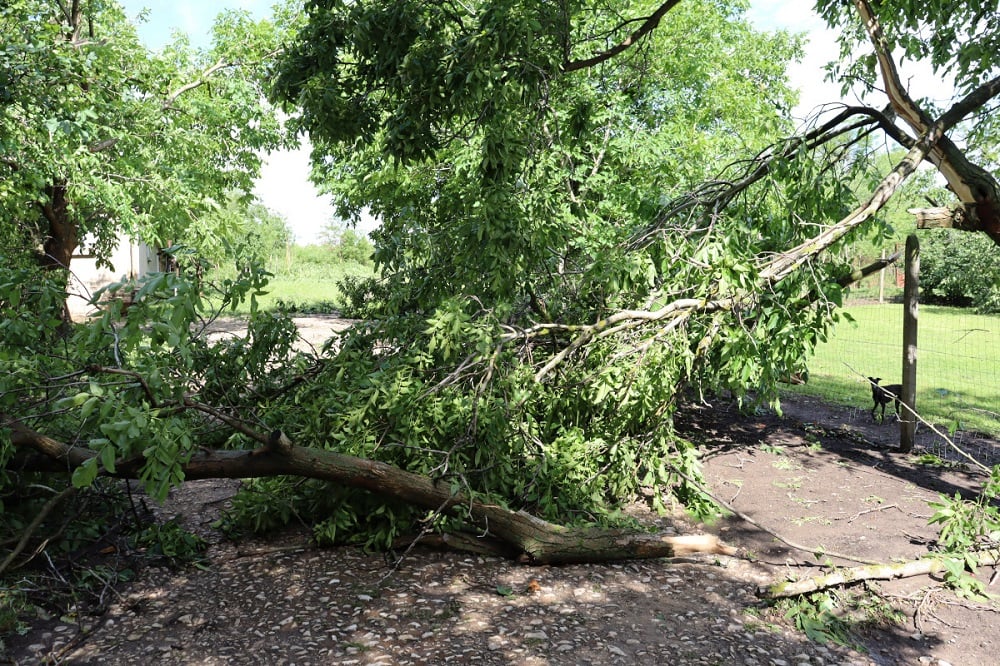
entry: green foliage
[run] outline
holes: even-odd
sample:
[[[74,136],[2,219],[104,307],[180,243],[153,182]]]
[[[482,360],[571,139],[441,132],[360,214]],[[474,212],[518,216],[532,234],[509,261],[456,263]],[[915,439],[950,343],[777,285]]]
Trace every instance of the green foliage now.
[[[978,313],[1000,313],[1000,257],[993,242],[982,235],[945,229],[921,233],[920,264],[920,276],[921,296],[925,302],[972,308]]]
[[[217,270],[223,266],[234,266],[237,272],[253,264],[273,266],[291,242],[292,234],[285,220],[262,205],[237,192],[229,191],[223,204],[214,206],[175,241],[194,250],[199,260],[204,260]]]
[[[321,232],[321,237],[324,247],[328,248],[338,262],[356,263],[363,265],[371,265],[374,248],[367,237],[348,227],[342,222],[336,219],[332,219],[324,227]]]
[[[812,640],[822,644],[829,642],[850,647],[857,647],[852,639],[850,624],[843,619],[840,600],[832,592],[817,592],[811,594],[783,600],[781,605],[785,610],[785,617],[792,620],[797,628],[802,631]]]
[[[23,634],[27,632],[29,626],[22,620],[31,608],[23,591],[18,589],[5,588],[0,588],[0,637],[6,636],[14,633]],[[5,654],[4,640],[0,638],[0,654]]]
[[[620,508],[647,486],[658,508],[672,494],[701,515],[715,510],[684,478],[699,478],[695,448],[674,434],[670,417],[684,386],[766,396],[776,380],[799,368],[806,351],[821,337],[841,290],[829,284],[840,263],[816,263],[812,277],[790,278],[758,292],[760,259],[806,238],[807,230],[785,207],[793,200],[806,218],[839,216],[849,208],[851,192],[842,182],[858,165],[829,174],[825,153],[798,149],[770,165],[780,186],[750,189],[726,210],[669,219],[673,196],[707,177],[738,182],[745,164],[718,175],[715,166],[736,152],[761,149],[791,125],[775,110],[792,105],[781,65],[799,49],[788,35],[760,35],[742,21],[741,6],[725,3],[671,10],[670,19],[634,52],[592,68],[570,66],[597,46],[586,35],[612,33],[634,7],[483,1],[447,12],[427,3],[317,3],[281,65],[277,97],[304,107],[299,121],[323,156],[314,171],[348,220],[368,209],[383,222],[374,235],[377,278],[345,282],[347,313],[369,320],[342,336],[315,378],[270,405],[292,438],[423,473],[459,491],[561,522],[617,522]],[[242,525],[266,528],[325,507],[335,516],[315,528],[317,539],[340,542],[364,533],[368,545],[384,545],[402,531],[417,531],[427,517],[371,498],[365,493],[318,484],[263,479],[253,486],[283,508],[265,509],[254,500],[231,519]],[[732,305],[659,329],[654,325],[596,337],[578,354],[559,354],[588,322],[600,322],[618,310],[660,307],[678,298],[700,301],[733,298]],[[516,335],[539,322],[555,325],[547,334],[517,342]],[[324,94],[332,77],[342,94]],[[392,43],[375,37],[391,27]]]
[[[869,5],[882,28],[889,52],[901,57],[901,76],[904,81],[913,75],[912,63],[928,64],[935,74],[950,77],[937,89],[915,89],[911,92],[931,118],[938,115],[937,90],[953,88],[960,98],[995,77],[1000,58],[1000,49],[996,48],[1000,32],[994,6],[979,0],[956,2],[949,0],[885,0]],[[842,83],[844,91],[858,83],[872,91],[880,86],[876,79],[877,61],[867,35],[861,30],[854,5],[836,0],[821,0],[815,5],[830,27],[837,31],[841,47],[839,61],[831,67],[831,78]],[[965,153],[996,165],[997,155],[993,147],[1000,132],[1000,121],[987,105],[972,110],[965,124],[950,136],[959,145],[967,146]]]
[[[257,294],[255,301],[260,310],[276,310],[288,313],[328,314],[341,311],[348,306],[342,284],[370,278],[373,272],[371,266],[339,259],[335,253],[324,247],[315,245],[303,246],[294,245],[286,248],[282,258],[269,264],[269,269],[274,274],[269,276],[266,288]],[[208,281],[221,284],[239,273],[235,265],[226,265],[206,273]],[[250,302],[243,302],[230,310],[234,314],[245,315],[250,314]],[[210,292],[209,302],[216,307],[222,304],[223,296],[221,292]]]
[[[173,520],[162,523],[155,523],[146,527],[136,538],[136,545],[144,549],[149,557],[156,559],[162,559],[171,566],[193,565],[204,569],[207,544],[204,539],[189,531]]]
[[[44,0],[11,0],[0,9],[0,177],[0,247],[16,250],[49,265],[66,267],[73,250],[79,246],[106,262],[121,233],[163,245],[182,237],[187,229],[230,190],[250,191],[261,164],[260,152],[282,145],[283,138],[273,109],[260,103],[267,80],[265,53],[272,52],[281,38],[280,30],[267,20],[256,24],[244,13],[229,12],[216,19],[213,47],[196,51],[183,36],[154,54],[142,46],[117,2],[86,2],[72,13]],[[52,244],[60,250],[48,258],[37,251]]]
[[[986,585],[975,577],[979,565],[976,552],[997,547],[1000,542],[1000,511],[995,503],[1000,490],[1000,466],[995,466],[981,493],[973,499],[965,499],[957,492],[953,498],[941,494],[938,501],[928,503],[934,512],[928,522],[932,525],[940,525],[938,541],[941,551],[938,557],[945,567],[944,579],[961,596],[982,599],[988,597]]]
[[[703,517],[714,509],[698,491],[698,451],[673,430],[672,415],[684,394],[728,389],[747,401],[766,400],[824,336],[844,293],[835,281],[846,270],[844,237],[825,256],[806,248],[794,259],[802,270],[774,271],[773,261],[855,207],[854,184],[869,175],[859,128],[813,141],[781,140],[795,96],[788,88],[783,65],[802,51],[796,37],[756,32],[744,19],[744,2],[678,3],[658,27],[616,58],[587,59],[629,36],[650,3],[481,0],[459,3],[312,1],[277,66],[274,98],[294,110],[292,130],[308,132],[316,147],[314,175],[350,222],[367,209],[382,222],[373,239],[376,274],[345,282],[347,309],[366,319],[332,341],[318,357],[293,350],[294,329],[282,313],[264,313],[260,300],[269,287],[259,251],[248,251],[216,288],[185,275],[154,275],[137,285],[114,285],[103,294],[136,291],[126,317],[117,306],[59,339],[43,318],[28,312],[19,341],[35,329],[59,342],[18,360],[13,342],[0,342],[15,371],[0,380],[13,416],[41,432],[94,454],[71,479],[82,488],[131,465],[156,499],[181,480],[181,465],[201,446],[252,447],[232,418],[263,432],[280,427],[294,442],[392,464],[468,496],[566,524],[623,523],[621,508],[644,494],[658,510],[674,497]],[[152,192],[116,192],[123,213],[150,219],[116,218],[102,199],[93,201],[90,233],[143,227],[154,237],[180,238],[188,219],[249,178],[274,125],[264,108],[251,112],[259,79],[236,76],[218,81],[217,99],[206,82],[169,101],[185,134],[150,129],[185,180],[150,177],[165,194],[164,224],[152,221]],[[268,530],[301,520],[320,542],[389,547],[397,535],[453,527],[463,516],[446,517],[352,488],[277,477],[250,482],[225,520],[230,529]],[[180,41],[159,57],[128,52],[138,64],[136,94],[112,109],[162,121],[162,89],[172,89],[199,59]],[[280,37],[276,28],[228,14],[218,24],[215,56],[234,63]],[[205,323],[246,303],[248,334],[219,341],[206,335]],[[82,110],[41,124],[67,144],[92,117]],[[122,181],[151,170],[146,145],[121,144],[140,151]],[[14,279],[3,278],[4,294],[20,317]],[[861,226],[860,235],[885,235],[883,220]],[[145,68],[158,72],[160,86],[143,87]],[[110,164],[101,177],[117,184],[120,164]],[[167,534],[173,552],[186,551],[185,538]],[[830,624],[827,602],[812,629]],[[230,224],[229,211],[218,211],[218,227]],[[354,237],[343,252],[357,254],[361,243]],[[191,118],[213,129],[199,136]],[[238,133],[236,155],[223,151]],[[74,138],[77,153],[93,144]]]
[[[106,307],[100,317],[63,335],[47,309],[29,310],[19,308],[0,339],[0,355],[9,371],[0,377],[0,410],[28,426],[96,454],[73,473],[73,484],[88,487],[102,474],[113,473],[123,461],[140,462],[140,477],[150,495],[161,500],[170,488],[182,480],[180,466],[206,437],[211,439],[219,428],[193,416],[185,407],[194,381],[203,396],[217,406],[244,404],[247,396],[277,390],[289,373],[303,368],[301,359],[288,353],[295,328],[281,316],[258,312],[254,304],[266,281],[259,272],[250,272],[226,283],[224,306],[234,307],[246,299],[252,306],[246,337],[209,341],[204,330],[203,302],[195,284],[171,273],[152,274],[135,285],[126,317],[121,307]],[[20,281],[23,272],[0,270],[0,307],[25,296],[60,298],[52,280]],[[94,304],[132,285],[117,283],[94,295]],[[6,437],[3,452],[5,459],[12,453]],[[50,385],[49,377],[62,378]]]

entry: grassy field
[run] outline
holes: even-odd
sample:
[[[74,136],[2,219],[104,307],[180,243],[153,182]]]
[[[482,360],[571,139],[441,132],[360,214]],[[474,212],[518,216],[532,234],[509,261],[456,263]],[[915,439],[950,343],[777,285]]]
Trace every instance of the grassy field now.
[[[960,309],[921,305],[919,312],[917,375],[917,410],[924,418],[945,428],[957,425],[960,429],[980,431],[1000,436],[1000,317],[977,315]],[[900,383],[902,363],[902,304],[897,304],[848,305],[845,309],[857,322],[841,321],[831,333],[829,340],[818,347],[809,362],[809,383],[789,391],[819,397],[829,402],[868,409],[872,406],[871,392],[865,376],[883,377],[883,384]]]
[[[324,258],[320,249],[312,247],[296,249],[287,262],[282,261],[269,269],[275,274],[270,280],[265,294],[257,299],[260,308],[267,310],[276,308],[280,304],[289,309],[300,312],[327,312],[338,309],[343,305],[338,284],[347,276],[364,277],[374,275],[372,266],[351,262],[335,262]],[[249,313],[249,303],[244,303],[236,311],[237,315]],[[225,276],[215,275],[210,277],[215,280]]]

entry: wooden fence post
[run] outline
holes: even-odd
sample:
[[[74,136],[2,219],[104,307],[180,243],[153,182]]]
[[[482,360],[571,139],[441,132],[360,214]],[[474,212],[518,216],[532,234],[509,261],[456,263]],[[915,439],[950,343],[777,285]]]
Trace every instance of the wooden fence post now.
[[[916,235],[911,234],[906,238],[905,253],[905,264],[902,379],[900,425],[900,452],[907,453],[913,449],[917,421],[916,414],[917,341],[918,324],[919,278],[919,242]]]

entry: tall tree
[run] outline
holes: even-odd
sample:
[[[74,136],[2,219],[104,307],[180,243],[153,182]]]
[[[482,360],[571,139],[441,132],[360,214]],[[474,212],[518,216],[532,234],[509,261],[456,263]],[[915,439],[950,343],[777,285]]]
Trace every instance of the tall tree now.
[[[176,237],[229,188],[250,190],[261,165],[260,151],[279,146],[282,139],[273,111],[261,103],[267,54],[275,50],[279,34],[272,22],[252,22],[246,14],[231,12],[219,16],[213,29],[213,46],[207,50],[193,49],[183,37],[154,54],[142,46],[118,3],[99,0],[11,0],[0,8],[0,216],[7,241],[16,243],[7,252],[36,248],[38,261],[45,268],[65,271],[80,244],[104,260],[120,233],[159,243]]]

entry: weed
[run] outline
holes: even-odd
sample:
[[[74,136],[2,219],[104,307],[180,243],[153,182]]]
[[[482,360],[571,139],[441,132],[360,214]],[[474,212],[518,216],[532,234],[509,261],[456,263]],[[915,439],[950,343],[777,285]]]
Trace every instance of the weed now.
[[[771,483],[776,487],[791,490],[797,490],[801,488],[803,484],[802,477],[794,477],[784,482],[775,481]]]
[[[186,530],[178,523],[172,519],[162,524],[153,524],[145,528],[136,538],[137,545],[146,549],[147,555],[158,558],[163,558],[172,566],[191,564],[199,568],[205,568],[205,558],[204,554],[207,548],[207,543],[200,537]]]
[[[954,469],[962,466],[962,464],[954,461],[947,461],[934,454],[929,452],[924,453],[911,457],[911,461],[915,464],[934,468],[947,469]]]
[[[772,467],[784,471],[790,471],[800,469],[800,466],[795,463],[790,459],[786,457],[782,457],[777,460],[772,462]]]
[[[762,443],[760,447],[762,452],[769,453],[775,455],[783,455],[785,451],[784,447],[778,445],[774,445],[766,443]]]

